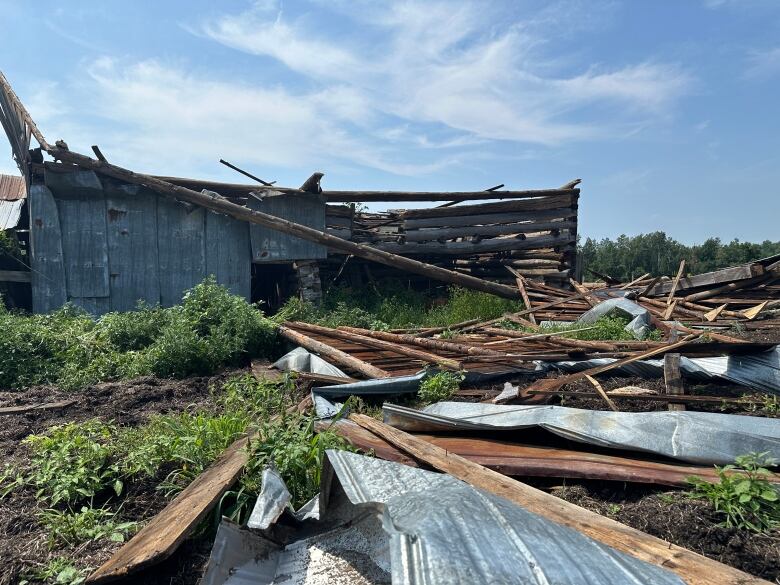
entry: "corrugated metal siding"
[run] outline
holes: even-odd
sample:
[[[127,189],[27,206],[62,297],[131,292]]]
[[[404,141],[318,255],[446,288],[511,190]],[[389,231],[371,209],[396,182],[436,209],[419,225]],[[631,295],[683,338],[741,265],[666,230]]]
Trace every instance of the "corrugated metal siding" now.
[[[180,302],[184,291],[202,281],[206,275],[205,252],[205,209],[189,210],[181,204],[166,198],[160,198],[158,202],[158,229],[157,240],[159,259],[161,305],[171,306]]]
[[[33,184],[30,191],[31,258],[32,268],[32,290],[33,312],[38,313],[47,313],[63,305],[67,299],[65,283],[65,274],[59,216],[55,200],[51,191],[45,185]]]
[[[24,177],[12,175],[0,174],[0,200],[13,201],[27,198],[26,187]]]
[[[239,221],[227,216],[209,211],[206,215],[206,272],[215,276],[216,280],[227,287],[233,293],[249,298],[251,294],[251,253],[249,224]]]
[[[25,201],[24,199],[19,199],[14,201],[10,200],[0,200],[0,230],[12,229],[16,227],[20,219],[21,211]]]

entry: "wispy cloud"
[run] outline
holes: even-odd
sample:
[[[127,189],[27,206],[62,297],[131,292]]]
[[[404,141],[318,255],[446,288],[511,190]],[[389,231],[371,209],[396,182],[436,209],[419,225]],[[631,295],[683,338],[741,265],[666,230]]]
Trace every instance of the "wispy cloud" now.
[[[761,51],[752,51],[747,58],[747,67],[745,71],[745,76],[754,79],[768,79],[776,76],[780,76],[780,47],[770,49]]]
[[[370,41],[327,39],[305,16],[287,21],[281,10],[269,14],[268,5],[239,14],[224,16],[202,25],[202,33],[223,44],[256,55],[274,58],[301,75],[326,86],[334,82],[351,88],[376,110],[411,121],[437,123],[480,138],[554,145],[569,141],[602,137],[624,133],[623,124],[632,120],[631,115],[663,115],[674,101],[686,92],[692,82],[690,76],[675,64],[646,62],[615,69],[590,67],[575,76],[554,75],[547,65],[551,58],[543,51],[546,39],[539,34],[532,14],[526,21],[515,18],[504,25],[495,24],[506,20],[493,6],[474,2],[404,2],[372,4],[369,11],[359,2],[350,13],[361,29],[371,30]],[[543,19],[548,25],[553,11],[547,10]]]

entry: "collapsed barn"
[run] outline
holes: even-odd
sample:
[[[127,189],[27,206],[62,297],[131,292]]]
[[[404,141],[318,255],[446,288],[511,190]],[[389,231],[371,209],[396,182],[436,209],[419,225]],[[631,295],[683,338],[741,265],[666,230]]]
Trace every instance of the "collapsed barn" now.
[[[267,184],[244,185],[168,177],[145,177],[110,165],[95,146],[94,170],[59,142],[53,151],[39,134],[37,138],[43,149],[55,153],[55,161],[43,161],[41,149],[30,149],[30,139],[37,131],[3,77],[0,95],[0,115],[23,179],[26,196],[3,202],[9,210],[4,229],[14,229],[28,261],[16,269],[0,271],[0,283],[29,283],[28,288],[13,291],[18,304],[43,314],[70,302],[96,315],[133,309],[139,301],[168,307],[180,301],[183,293],[209,275],[249,301],[264,301],[272,310],[293,294],[317,301],[323,288],[341,281],[359,284],[390,276],[417,288],[431,288],[436,281],[475,287],[477,279],[498,285],[483,289],[516,297],[515,271],[554,284],[567,283],[576,271],[578,180],[557,189],[436,193],[350,191],[322,191],[319,172],[298,188],[282,188]],[[315,230],[306,238],[269,226],[242,220],[236,206]],[[363,212],[355,204],[379,202],[395,204],[445,202],[435,208]],[[170,195],[178,188],[209,200],[232,204],[233,215]],[[343,242],[359,244],[363,254],[353,254]],[[377,267],[375,255],[385,259],[384,266]],[[21,180],[5,176],[3,184]],[[397,259],[414,259],[415,265]]]

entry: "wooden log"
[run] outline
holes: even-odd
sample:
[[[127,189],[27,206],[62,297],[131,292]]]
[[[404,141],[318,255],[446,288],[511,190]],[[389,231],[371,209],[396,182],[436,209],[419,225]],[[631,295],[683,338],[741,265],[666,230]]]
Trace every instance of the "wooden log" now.
[[[624,290],[636,285],[641,282],[645,280],[646,278],[650,276],[650,273],[646,273],[641,276],[632,280],[632,281],[620,286],[619,289]]]
[[[570,208],[556,208],[558,209],[518,212],[500,212],[496,213],[478,212],[472,215],[424,218],[418,219],[404,219],[400,225],[407,231],[425,228],[463,227],[477,225],[509,224],[547,220],[572,221],[576,220],[577,212]]]
[[[664,355],[664,374],[665,386],[667,395],[674,396],[684,395],[684,386],[680,369],[680,365],[681,357],[679,353],[668,353]],[[673,403],[669,402],[668,410],[673,411],[681,411],[685,410],[685,404]]]
[[[452,342],[447,340],[430,338],[404,334],[398,334],[382,331],[377,331],[351,327],[343,326],[338,329],[354,334],[371,337],[394,343],[401,344],[415,345],[440,351],[459,353],[469,355],[480,355],[500,357],[507,353],[505,352],[493,350],[476,345],[470,345],[463,343]]]
[[[408,230],[402,235],[407,242],[416,242],[453,239],[461,237],[478,236],[489,237],[502,235],[523,234],[555,230],[572,229],[576,227],[576,222],[566,221],[556,222],[518,223],[498,225],[477,225],[455,228],[439,228]]]
[[[461,206],[446,208],[431,208],[404,210],[399,214],[404,220],[430,218],[441,218],[459,216],[473,216],[477,214],[502,213],[509,213],[523,211],[535,211],[566,208],[576,205],[579,191],[575,189],[561,194],[554,194],[536,198]]]
[[[336,329],[300,322],[289,322],[285,325],[293,328],[351,342],[402,355],[427,363],[436,364],[445,368],[457,370],[462,369],[462,365],[459,361],[416,349],[400,344]]]
[[[693,302],[718,296],[722,293],[735,291],[754,286],[763,282],[765,282],[777,277],[780,273],[780,272],[772,272],[759,276],[729,283],[719,287],[688,295],[682,298],[688,302]]]
[[[596,296],[591,293],[590,289],[581,285],[581,284],[572,278],[569,278],[569,282],[576,291],[583,294],[585,300],[591,307],[595,307],[597,305],[601,302]]]
[[[362,374],[369,378],[380,378],[391,377],[392,374],[348,354],[329,345],[314,339],[290,328],[285,326],[279,326],[279,332],[282,336],[312,352],[320,354],[321,356],[338,364],[345,366]]]
[[[753,263],[706,273],[681,278],[675,288],[677,291],[731,282],[755,277],[763,275],[765,270],[761,264]],[[655,287],[647,293],[652,296],[663,296],[668,295],[673,285],[672,281],[655,285]]]
[[[666,303],[668,306],[672,304],[673,299],[681,278],[684,272],[685,264],[684,258],[680,263],[678,270],[674,279],[672,283]]]
[[[72,400],[64,400],[55,402],[21,405],[5,407],[0,407],[0,415],[8,415],[23,414],[36,411],[58,410],[63,409],[76,403],[78,401],[70,399]]]
[[[565,245],[575,240],[567,233],[556,236],[552,235],[542,235],[524,239],[512,238],[492,238],[477,242],[464,241],[454,242],[427,242],[423,243],[415,242],[405,244],[393,243],[379,243],[371,245],[371,249],[380,250],[386,253],[409,255],[436,255],[451,256],[470,255],[513,250],[523,250],[553,246]]]
[[[529,309],[533,307],[528,294],[523,276],[516,270],[508,266],[507,265],[507,270],[514,276],[524,304],[525,308]],[[532,312],[528,317],[528,320],[536,327],[537,322]]]
[[[509,500],[531,512],[578,531],[589,537],[641,560],[660,566],[677,574],[689,585],[743,585],[767,582],[693,552],[677,546],[575,505],[484,467],[414,436],[363,415],[353,414],[350,419],[415,458],[442,472],[447,473],[475,487]]]
[[[257,224],[324,245],[333,249],[434,279],[509,298],[519,298],[519,292],[513,287],[487,281],[428,264],[339,238],[309,227],[229,202],[225,197],[207,195],[101,161],[57,147],[47,150],[53,157],[115,178],[130,183],[143,185],[157,192],[234,217],[239,220]]]

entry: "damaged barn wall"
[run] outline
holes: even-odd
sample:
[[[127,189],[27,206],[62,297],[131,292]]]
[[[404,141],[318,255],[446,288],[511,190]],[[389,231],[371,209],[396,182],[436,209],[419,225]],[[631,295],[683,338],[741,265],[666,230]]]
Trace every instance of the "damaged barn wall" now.
[[[183,292],[211,274],[234,293],[249,299],[252,255],[248,224],[201,209],[188,209],[184,205],[170,201],[145,188],[99,177],[92,171],[51,172],[47,168],[43,181],[37,180],[31,186],[30,197],[33,285],[33,310],[37,313],[49,312],[69,301],[93,314],[132,310],[139,300],[169,306],[180,302]]]

